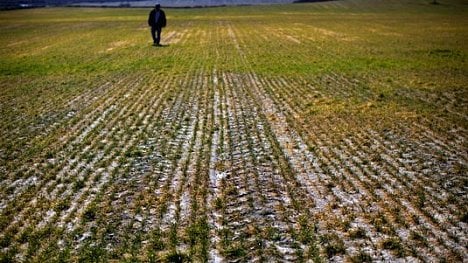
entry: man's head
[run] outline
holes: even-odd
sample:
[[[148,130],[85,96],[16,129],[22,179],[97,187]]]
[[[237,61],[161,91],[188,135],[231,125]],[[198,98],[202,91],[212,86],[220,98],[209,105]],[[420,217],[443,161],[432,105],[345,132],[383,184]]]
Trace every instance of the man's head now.
[[[158,10],[160,9],[160,4],[159,3],[155,5],[155,9]]]

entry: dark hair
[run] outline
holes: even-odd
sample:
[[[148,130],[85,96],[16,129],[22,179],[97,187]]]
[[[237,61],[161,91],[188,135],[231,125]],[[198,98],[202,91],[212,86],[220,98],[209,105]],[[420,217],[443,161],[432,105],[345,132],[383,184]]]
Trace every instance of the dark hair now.
[[[156,4],[155,7],[156,8],[160,8],[160,4]]]

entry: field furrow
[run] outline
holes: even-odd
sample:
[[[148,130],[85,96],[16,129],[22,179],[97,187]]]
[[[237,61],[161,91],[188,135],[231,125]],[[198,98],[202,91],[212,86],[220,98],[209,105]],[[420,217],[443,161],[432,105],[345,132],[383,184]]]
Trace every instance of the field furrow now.
[[[466,56],[466,6],[455,0],[441,0],[439,5],[403,0],[388,1],[344,0],[317,3],[184,9],[165,8],[169,24],[163,29],[161,47],[153,47],[146,21],[149,9],[129,8],[50,8],[0,11],[0,174],[0,262],[440,262],[464,262],[468,260],[467,125]]]

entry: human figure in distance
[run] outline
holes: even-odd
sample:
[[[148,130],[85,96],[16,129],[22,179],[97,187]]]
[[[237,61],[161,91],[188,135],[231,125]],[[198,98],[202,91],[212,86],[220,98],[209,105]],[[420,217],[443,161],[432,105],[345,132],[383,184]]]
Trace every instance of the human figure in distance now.
[[[161,38],[161,34],[162,28],[166,26],[166,17],[164,11],[160,9],[160,4],[156,4],[154,9],[150,12],[148,20],[148,25],[151,26],[151,32],[153,40],[153,45],[156,46],[161,46],[160,42]]]

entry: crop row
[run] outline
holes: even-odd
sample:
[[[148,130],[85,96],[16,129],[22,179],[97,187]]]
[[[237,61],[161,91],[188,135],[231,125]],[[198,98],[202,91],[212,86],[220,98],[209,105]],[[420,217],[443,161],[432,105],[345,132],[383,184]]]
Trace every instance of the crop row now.
[[[466,235],[465,219],[467,210],[456,205],[464,202],[463,183],[458,179],[462,172],[466,157],[460,144],[434,132],[421,124],[410,127],[408,122],[394,123],[390,126],[369,124],[364,120],[349,116],[320,116],[323,101],[333,101],[342,94],[347,98],[365,100],[371,90],[358,80],[344,78],[333,73],[326,77],[324,82],[311,83],[307,80],[281,77],[265,78],[253,75],[249,86],[258,92],[258,101],[262,101],[267,112],[271,110],[272,119],[270,123],[277,131],[277,137],[306,189],[310,189],[310,195],[315,197],[317,207],[315,216],[326,254],[329,258],[346,253],[352,258],[367,257],[384,260],[392,260],[396,257],[415,257],[424,261],[429,261],[442,257],[463,259],[465,252],[464,244]],[[248,41],[262,41],[252,39],[253,34],[245,28],[237,32],[238,38]],[[441,180],[452,178],[459,183],[451,183],[448,188],[441,186]],[[247,66],[253,64],[247,58],[257,56],[245,48]],[[292,54],[294,45],[290,45]],[[328,95],[331,89],[333,96]]]
[[[38,262],[89,261],[114,261],[143,262],[166,261],[254,262],[351,261],[465,261],[467,252],[466,150],[463,107],[466,103],[458,86],[464,82],[445,74],[451,87],[432,95],[407,75],[393,79],[389,77],[395,70],[377,62],[383,52],[395,64],[402,59],[380,46],[372,49],[368,42],[380,43],[387,33],[402,41],[408,27],[399,30],[378,21],[368,29],[339,22],[328,25],[321,15],[313,22],[299,11],[299,19],[276,12],[273,20],[262,16],[241,17],[208,15],[187,20],[181,19],[182,12],[164,34],[164,48],[131,46],[132,40],[108,43],[98,48],[105,60],[123,59],[121,54],[134,52],[128,64],[139,68],[85,80],[51,81],[31,78],[29,85],[39,85],[48,93],[36,97],[53,99],[41,101],[27,94],[16,94],[12,81],[2,94],[2,110],[7,117],[1,120],[0,241],[0,261]],[[420,82],[434,78],[421,71],[414,74]],[[297,25],[291,28],[278,24],[277,17]],[[17,115],[7,110],[16,105],[22,107]],[[76,87],[70,92],[59,89],[60,85]],[[367,19],[354,21],[360,26],[372,17],[362,14]],[[338,3],[316,5],[327,10]],[[16,100],[3,103],[9,95]],[[444,60],[429,54],[433,61]],[[435,86],[444,81],[435,79]]]

